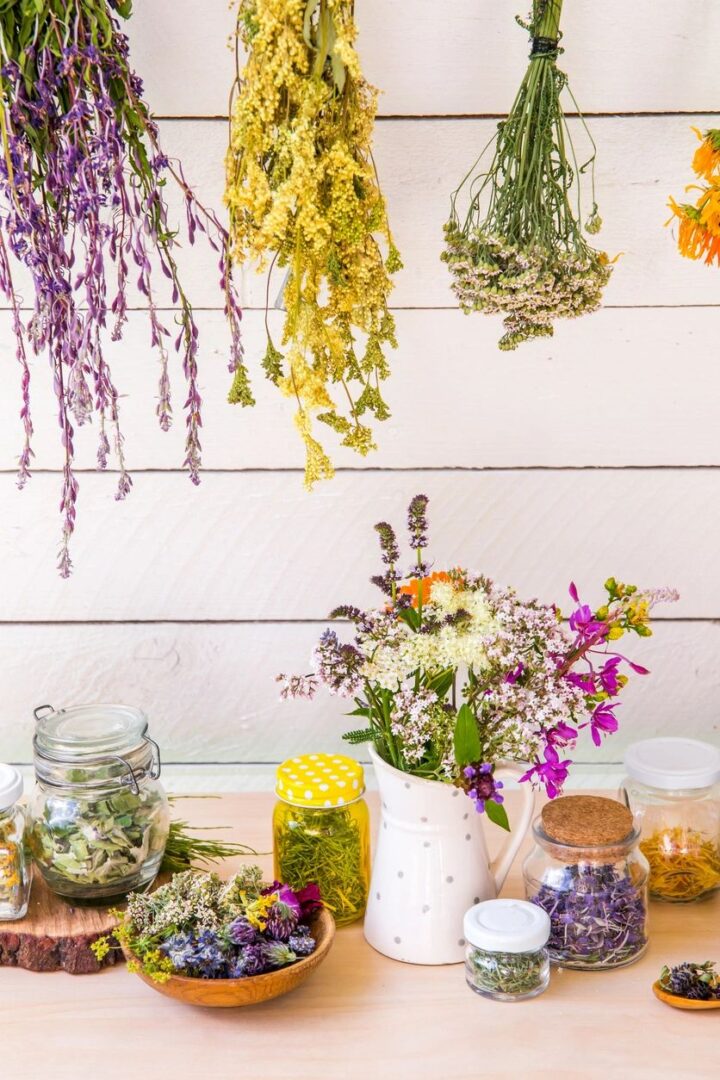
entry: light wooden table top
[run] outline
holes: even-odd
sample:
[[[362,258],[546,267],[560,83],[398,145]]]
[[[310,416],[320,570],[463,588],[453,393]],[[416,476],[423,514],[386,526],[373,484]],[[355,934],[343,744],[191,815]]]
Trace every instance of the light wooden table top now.
[[[652,904],[649,951],[637,964],[614,972],[587,973],[553,970],[550,989],[534,1001],[511,1004],[497,1003],[475,996],[465,984],[463,966],[422,967],[400,964],[377,954],[365,943],[360,924],[339,930],[329,957],[307,983],[289,996],[248,1009],[205,1010],[184,1006],[155,993],[120,965],[96,975],[42,974],[0,967],[0,1077],[4,1080],[111,1080],[150,1076],[155,1080],[215,1079],[228,1080],[466,1080],[536,1077],[557,1080],[606,1077],[640,1080],[662,1077],[720,1077],[720,1011],[693,1014],[670,1009],[654,999],[650,988],[663,963],[720,958],[720,896],[689,907]],[[179,803],[179,812],[195,824],[232,824],[232,836],[262,850],[270,847],[272,795],[245,794]],[[506,886],[505,895],[523,896],[519,860]],[[271,859],[257,859],[269,872]]]

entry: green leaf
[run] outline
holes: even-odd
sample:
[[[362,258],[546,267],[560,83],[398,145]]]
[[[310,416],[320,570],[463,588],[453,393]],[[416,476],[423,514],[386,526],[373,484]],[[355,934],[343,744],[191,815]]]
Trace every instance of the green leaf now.
[[[305,10],[303,22],[303,36],[306,44],[309,48],[313,48],[314,44],[312,40],[311,31],[312,18],[319,4],[320,0],[308,0]]]
[[[455,669],[451,668],[437,674],[427,681],[427,687],[435,693],[440,701],[444,699],[452,685],[455,675]]]
[[[346,69],[344,63],[333,48],[331,55],[331,65],[335,84],[339,93],[342,94],[345,85],[346,77]]]
[[[487,800],[485,803],[485,812],[490,820],[495,824],[509,832],[511,831],[507,813],[503,805],[498,803],[493,800]]]
[[[353,745],[355,745],[373,741],[375,737],[375,731],[371,728],[350,731],[343,734],[342,739]]]
[[[480,760],[481,754],[481,745],[475,715],[467,704],[463,704],[457,715],[454,736],[454,746],[455,758],[458,765],[463,766]]]
[[[406,608],[399,611],[398,612],[399,617],[404,621],[414,630],[418,630],[420,625],[420,616],[418,612],[415,608]]]

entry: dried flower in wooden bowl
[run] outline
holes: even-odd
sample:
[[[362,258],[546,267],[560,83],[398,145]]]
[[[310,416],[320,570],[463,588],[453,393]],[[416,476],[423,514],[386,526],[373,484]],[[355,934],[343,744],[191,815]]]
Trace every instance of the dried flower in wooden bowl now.
[[[128,961],[128,969],[139,975],[144,982],[165,995],[190,1004],[214,1007],[238,1007],[272,999],[294,989],[318,966],[331,947],[335,930],[333,918],[322,904],[318,888],[312,884],[296,892],[281,883],[263,884],[260,868],[247,867],[226,882],[216,875],[189,871],[177,875],[151,894],[131,894],[123,920],[113,934]],[[104,937],[93,946],[99,959],[113,946]]]

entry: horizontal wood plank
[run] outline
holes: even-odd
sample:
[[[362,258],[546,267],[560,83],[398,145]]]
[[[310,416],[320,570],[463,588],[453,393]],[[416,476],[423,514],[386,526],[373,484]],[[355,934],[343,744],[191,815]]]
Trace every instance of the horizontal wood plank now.
[[[4,620],[103,619],[180,619],[321,619],[340,602],[364,603],[377,600],[369,579],[379,566],[373,523],[384,518],[402,527],[410,496],[424,489],[431,498],[431,554],[437,566],[463,564],[515,585],[522,594],[562,602],[572,578],[592,601],[609,573],[644,586],[674,585],[683,598],[667,615],[712,618],[720,614],[720,584],[716,572],[720,522],[713,510],[720,494],[719,472],[654,471],[526,472],[344,473],[309,495],[297,474],[208,474],[197,490],[179,474],[138,474],[132,495],[122,504],[114,503],[112,478],[87,474],[80,484],[80,515],[73,550],[77,569],[71,581],[60,580],[54,568],[58,537],[59,476],[37,475],[27,490],[18,493],[11,476],[0,477],[0,590]]]
[[[353,722],[346,717],[349,703],[321,692],[313,701],[279,701],[275,679],[277,672],[307,672],[311,650],[322,629],[320,625],[278,623],[261,625],[0,626],[0,651],[4,659],[0,673],[0,744],[3,760],[30,762],[34,707],[49,702],[56,708],[89,701],[118,701],[143,707],[150,719],[152,736],[158,741],[175,790],[181,790],[190,765],[200,767],[209,791],[216,788],[214,766],[220,764],[228,783],[249,784],[252,770],[302,752],[345,752],[367,761],[365,747],[348,748],[340,736]],[[619,732],[596,750],[586,733],[575,752],[576,761],[594,766],[621,761],[625,745],[639,738],[680,732],[698,738],[716,738],[720,725],[717,708],[720,684],[720,624],[662,622],[651,639],[628,642],[628,654],[651,669],[650,677],[634,677],[623,695]],[[261,769],[253,784],[267,787],[269,774]]]
[[[513,16],[529,6],[516,3],[478,3],[474,0],[456,0],[439,8],[435,0],[365,0],[357,6],[361,60],[366,76],[382,90],[380,112],[405,115],[495,113],[507,111],[526,66],[529,49],[527,34],[516,25]],[[584,111],[694,111],[717,108],[720,100],[720,71],[716,62],[715,43],[720,35],[720,8],[700,0],[684,5],[681,18],[673,5],[641,0],[631,4],[610,0],[599,15],[593,0],[575,0],[563,13],[564,49],[560,65],[568,72],[574,94]],[[137,5],[128,27],[133,65],[146,82],[146,97],[155,114],[172,116],[225,115],[235,62],[226,42],[234,27],[234,5],[224,0],[204,0],[201,16],[194,0],[155,0]]]
[[[720,370],[714,349],[705,347],[716,335],[719,311],[635,310],[630,312],[608,309],[560,328],[554,340],[531,343],[511,355],[496,349],[497,319],[464,316],[460,311],[401,311],[397,313],[399,349],[390,356],[392,375],[384,387],[392,418],[375,426],[378,450],[364,459],[338,447],[335,435],[318,424],[318,434],[339,467],[357,468],[720,465]],[[304,452],[292,419],[295,406],[266,380],[257,361],[264,351],[264,323],[260,312],[247,312],[244,323],[246,353],[258,402],[253,410],[228,405],[227,334],[222,313],[199,312],[201,385],[204,402],[203,461],[209,469],[301,468]],[[176,422],[169,433],[160,432],[155,414],[159,367],[150,345],[145,314],[131,313],[124,342],[111,345],[107,354],[121,397],[121,414],[127,460],[132,469],[178,469],[184,459],[184,381],[178,359],[171,364]],[[5,391],[0,397],[0,471],[14,470],[23,439],[20,418],[20,367],[15,363],[8,313],[0,313],[0,362],[5,372]],[[63,461],[50,370],[43,356],[33,361],[31,385],[36,469],[59,469]],[[96,468],[97,426],[87,425],[75,433],[79,468]],[[273,313],[270,324],[280,333],[281,313]]]
[[[692,180],[690,164],[697,142],[690,123],[703,127],[712,122],[711,117],[598,118],[591,127],[598,145],[597,199],[605,225],[596,242],[613,256],[622,252],[604,297],[609,306],[719,304],[718,272],[679,256],[670,228],[665,228],[668,195],[682,198],[685,186]],[[397,275],[390,302],[396,307],[456,307],[446,265],[439,260],[443,247],[443,226],[449,216],[450,196],[492,135],[495,121],[440,120],[381,123],[376,129],[375,155],[383,189],[388,199],[390,219],[406,268]],[[180,121],[161,124],[161,137],[166,151],[182,160],[186,176],[203,201],[223,215],[222,202],[227,127],[224,122]],[[185,246],[177,251],[181,275],[190,300],[199,308],[222,306],[215,254],[200,236],[194,247]],[[265,308],[267,286],[265,278],[248,265],[239,272],[238,281],[244,306]],[[182,223],[185,214],[173,186],[167,187],[171,223]],[[584,160],[589,143],[578,123],[570,121],[579,157]],[[158,303],[168,305],[171,299],[166,280],[159,271],[155,278]],[[32,290],[24,273],[17,271],[17,287],[26,304],[32,300]],[[269,300],[273,305],[282,287],[282,275],[274,275]],[[144,297],[131,293],[131,305],[144,307]],[[500,319],[492,319],[500,337]],[[590,331],[586,329],[585,348],[589,347]]]

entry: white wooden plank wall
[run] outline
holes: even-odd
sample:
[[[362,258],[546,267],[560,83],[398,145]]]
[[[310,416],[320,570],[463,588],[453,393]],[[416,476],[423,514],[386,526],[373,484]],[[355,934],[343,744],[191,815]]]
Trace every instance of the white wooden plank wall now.
[[[202,247],[181,253],[184,276],[199,313],[206,477],[196,492],[181,473],[182,424],[165,437],[153,422],[157,371],[142,311],[132,312],[125,341],[109,353],[123,398],[124,426],[136,488],[124,504],[114,503],[112,478],[95,476],[93,432],[78,435],[81,490],[73,579],[62,583],[55,574],[60,451],[48,373],[41,362],[33,365],[37,473],[25,493],[15,491],[13,473],[20,440],[17,381],[8,313],[0,311],[0,358],[7,375],[0,401],[0,759],[29,763],[32,705],[118,699],[145,706],[164,751],[170,785],[187,791],[269,785],[274,761],[303,750],[341,748],[342,701],[278,704],[273,677],[278,670],[303,670],[327,610],[339,601],[369,602],[374,553],[373,523],[383,516],[402,524],[405,506],[416,490],[428,491],[438,564],[464,561],[545,600],[563,600],[571,576],[593,601],[606,575],[679,587],[683,601],[665,612],[654,639],[632,649],[654,672],[627,691],[620,734],[598,751],[584,746],[574,784],[615,782],[624,744],[655,731],[718,739],[720,580],[716,571],[720,540],[720,274],[680,259],[664,226],[667,194],[682,194],[695,142],[689,125],[708,126],[720,109],[720,66],[716,62],[720,6],[711,0],[688,0],[679,18],[674,5],[608,0],[601,13],[591,0],[567,0],[563,63],[598,144],[598,194],[607,251],[621,253],[602,313],[558,328],[555,337],[504,355],[496,349],[499,322],[458,312],[439,256],[450,193],[509,106],[527,60],[527,40],[512,18],[527,2],[359,0],[360,47],[367,76],[383,89],[375,154],[405,266],[393,295],[400,344],[387,392],[394,419],[379,429],[380,451],[366,461],[335,451],[340,474],[310,496],[302,490],[302,454],[291,423],[292,408],[256,374],[257,408],[252,413],[227,406],[226,340],[212,259]],[[138,6],[130,27],[132,54],[169,152],[179,155],[198,192],[220,210],[231,55],[225,46],[234,21],[226,0],[155,0]],[[263,279],[243,273],[246,349],[251,365],[262,349]],[[174,371],[178,414],[183,387]]]

